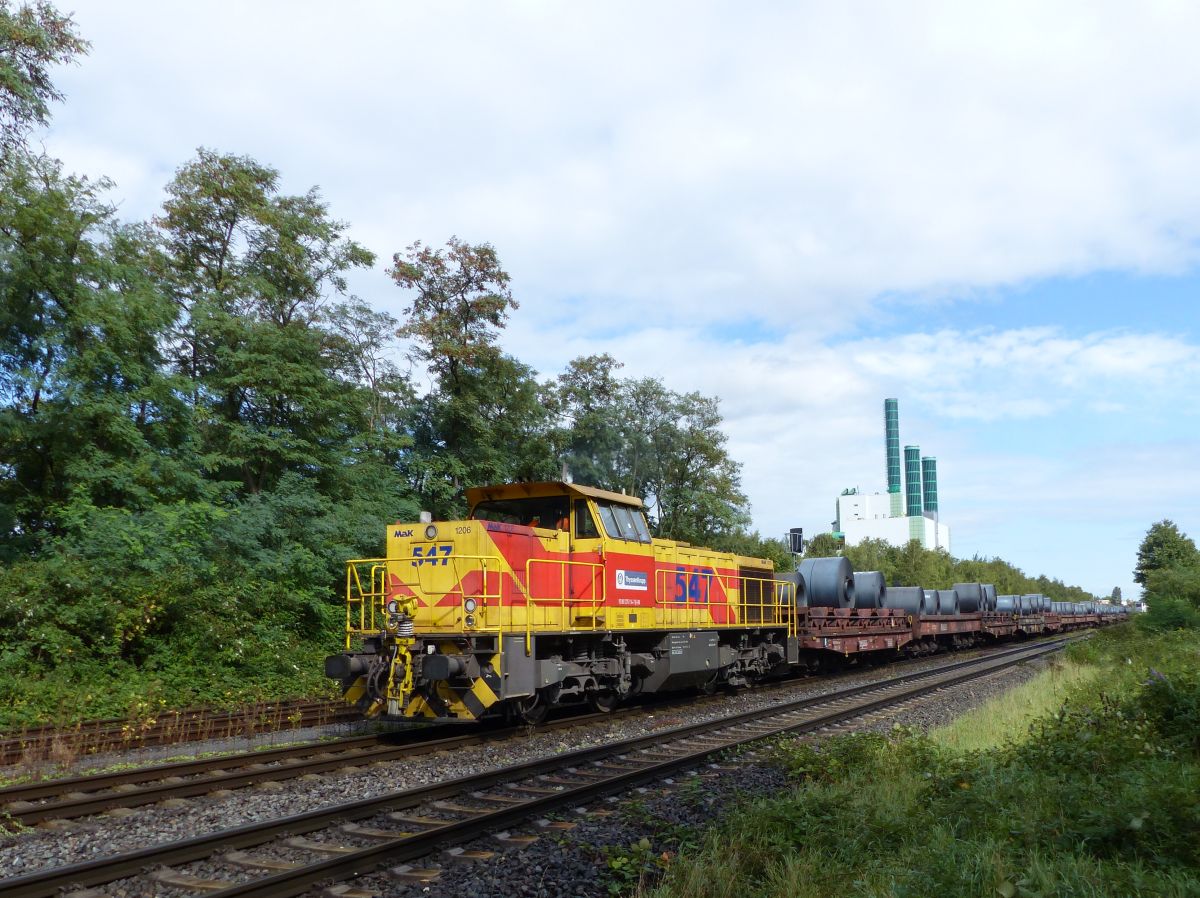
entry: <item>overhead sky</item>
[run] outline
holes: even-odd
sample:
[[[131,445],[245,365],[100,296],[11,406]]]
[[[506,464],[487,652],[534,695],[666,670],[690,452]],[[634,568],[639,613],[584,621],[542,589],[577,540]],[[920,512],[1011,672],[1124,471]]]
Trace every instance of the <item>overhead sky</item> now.
[[[506,349],[550,377],[574,356],[607,350],[625,363],[624,374],[661,376],[670,388],[718,395],[759,530],[828,529],[841,489],[884,490],[883,398],[900,399],[901,440],[938,457],[942,520],[952,528],[954,555],[997,556],[1106,596],[1117,585],[1131,598],[1136,547],[1151,522],[1166,517],[1200,537],[1200,242],[1200,6],[1190,3],[647,3],[151,2],[79,0],[68,5],[93,52],[56,79],[66,93],[44,142],[75,173],[111,176],[123,218],[152,216],[173,173],[202,146],[251,156],[278,169],[288,192],[318,185],[331,210],[381,261],[352,284],[361,297],[398,315],[407,299],[383,274],[391,255],[418,239],[438,246],[452,235],[496,246],[521,306],[503,337]]]

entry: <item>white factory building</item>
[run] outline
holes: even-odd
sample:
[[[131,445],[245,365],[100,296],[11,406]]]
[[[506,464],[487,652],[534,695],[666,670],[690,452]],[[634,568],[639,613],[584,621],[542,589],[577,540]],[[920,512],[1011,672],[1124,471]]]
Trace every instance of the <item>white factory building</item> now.
[[[856,545],[867,539],[880,539],[897,546],[902,546],[912,539],[917,539],[923,547],[931,549],[938,548],[951,552],[950,528],[934,520],[928,512],[918,517],[892,516],[890,495],[885,493],[868,494],[852,491],[838,497],[836,529],[847,545]]]
[[[837,514],[833,533],[848,545],[856,545],[866,539],[881,539],[897,547],[916,539],[924,548],[951,551],[950,529],[937,518],[939,508],[936,457],[920,455],[920,446],[906,445],[901,456],[897,399],[888,398],[884,404],[886,493],[864,493],[856,489],[845,490],[837,501]]]

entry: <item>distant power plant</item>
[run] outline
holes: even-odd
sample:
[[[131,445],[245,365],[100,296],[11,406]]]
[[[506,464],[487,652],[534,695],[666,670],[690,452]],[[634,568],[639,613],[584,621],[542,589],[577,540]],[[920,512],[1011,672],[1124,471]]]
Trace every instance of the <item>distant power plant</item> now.
[[[844,539],[847,545],[855,545],[868,538],[881,539],[899,547],[914,539],[926,548],[939,548],[951,551],[950,530],[938,520],[937,458],[930,456],[921,457],[919,445],[908,445],[901,449],[897,398],[888,398],[884,403],[886,493],[863,493],[856,489],[846,489],[838,499],[834,535]]]

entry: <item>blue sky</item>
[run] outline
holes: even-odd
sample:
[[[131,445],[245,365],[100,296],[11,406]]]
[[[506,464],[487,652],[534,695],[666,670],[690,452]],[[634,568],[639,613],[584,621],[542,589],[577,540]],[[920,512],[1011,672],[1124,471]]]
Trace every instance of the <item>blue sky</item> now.
[[[439,245],[451,235],[496,245],[522,306],[504,337],[507,349],[549,375],[577,354],[610,351],[631,375],[659,375],[674,389],[718,394],[760,531],[827,525],[841,488],[883,489],[882,399],[900,398],[902,438],[939,457],[942,519],[952,527],[955,554],[996,556],[1105,594],[1118,585],[1130,597],[1135,550],[1148,525],[1165,516],[1200,536],[1200,349],[1195,298],[1200,281],[1200,68],[1193,59],[1200,10],[1189,4],[910,3],[901,5],[661,3],[407,3],[217,2],[183,5],[117,0],[80,0],[70,5],[93,54],[57,78],[68,95],[44,141],[75,172],[113,177],[122,216],[153,215],[167,179],[202,146],[250,155],[279,169],[289,192],[319,185],[333,212],[381,259],[378,268],[353,280],[355,293],[398,314],[406,299],[382,274],[390,255],[416,240]]]

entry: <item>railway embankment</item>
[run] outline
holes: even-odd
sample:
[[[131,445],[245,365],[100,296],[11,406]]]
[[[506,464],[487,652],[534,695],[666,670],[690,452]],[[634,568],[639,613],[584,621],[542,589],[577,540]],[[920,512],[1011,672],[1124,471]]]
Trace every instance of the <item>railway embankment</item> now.
[[[1049,669],[942,728],[857,732],[817,742],[783,742],[772,757],[787,775],[788,785],[777,793],[749,802],[668,864],[654,898],[779,895],[998,895],[1004,898],[1039,895],[1200,895],[1200,630],[1153,633],[1132,625],[1107,631],[1068,650],[1064,667]]]

